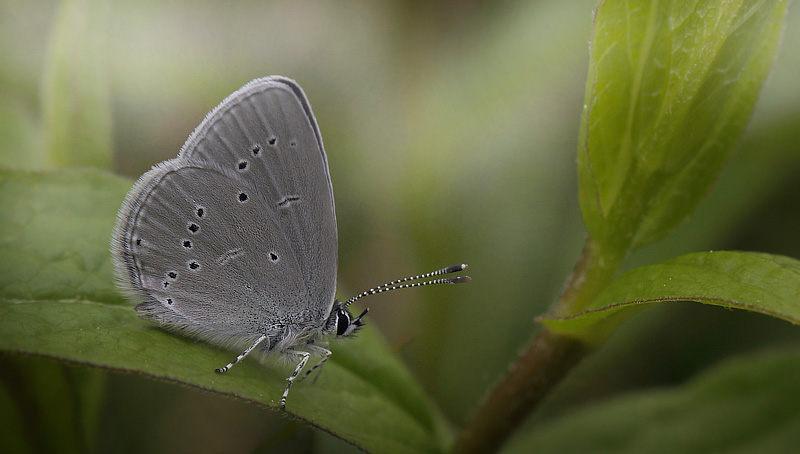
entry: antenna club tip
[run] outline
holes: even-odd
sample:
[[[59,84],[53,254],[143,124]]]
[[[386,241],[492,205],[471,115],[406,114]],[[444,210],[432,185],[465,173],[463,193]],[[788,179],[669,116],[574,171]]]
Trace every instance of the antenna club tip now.
[[[444,271],[446,273],[453,273],[465,270],[469,266],[466,264],[457,264],[445,268]]]
[[[455,284],[472,282],[471,281],[472,279],[468,276],[455,276],[457,277],[453,277],[449,278],[450,282]]]

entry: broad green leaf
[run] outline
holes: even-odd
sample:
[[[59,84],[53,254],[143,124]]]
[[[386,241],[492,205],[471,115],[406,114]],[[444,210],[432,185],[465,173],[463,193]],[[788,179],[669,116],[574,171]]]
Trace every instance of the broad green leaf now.
[[[116,212],[130,185],[129,181],[96,171],[34,172],[0,170],[0,247],[0,297],[19,300],[50,299],[86,299],[117,304],[123,303],[124,299],[115,288],[108,243]]]
[[[756,312],[783,319],[795,324],[800,324],[800,261],[791,258],[761,253],[717,251],[713,252],[688,254],[660,264],[633,269],[608,286],[590,305],[577,315],[559,318],[542,317],[540,321],[554,331],[592,341],[602,340],[612,329],[639,309],[650,304],[679,301],[690,301]]]
[[[114,288],[108,244],[117,209],[132,182],[97,171],[76,171],[53,173],[16,173],[1,171],[0,176],[0,210],[6,214],[0,220],[0,350],[40,355],[111,370],[133,372],[270,406],[276,407],[293,365],[267,359],[263,365],[250,357],[222,376],[212,371],[230,361],[238,352],[226,351],[168,333],[140,319]],[[316,384],[310,380],[297,384],[292,390],[287,407],[289,413],[366,450],[386,452],[440,452],[448,434],[413,377],[374,332],[366,328],[356,339],[332,344],[333,355]]]
[[[233,359],[235,353],[214,348],[158,330],[137,317],[131,307],[83,300],[45,301],[16,301],[0,300],[0,349],[46,356],[106,369],[136,373],[238,398],[266,406],[277,407],[292,365],[270,361],[263,365],[250,357],[223,376],[213,371]],[[294,386],[286,407],[289,413],[369,451],[380,452],[441,452],[438,429],[427,403],[411,377],[375,334],[368,330],[346,345],[335,345],[332,357],[316,383],[309,380]]]
[[[800,443],[800,389],[796,380],[800,373],[800,351],[754,355],[737,359],[716,367],[679,388],[636,393],[585,408],[543,425],[513,441],[506,452],[513,453],[521,452],[572,453],[581,452],[604,453],[795,453]]]
[[[51,36],[43,80],[42,98],[44,117],[45,140],[48,164],[57,167],[88,167],[109,168],[111,163],[111,107],[106,64],[107,60],[106,51],[108,19],[108,2],[104,0],[63,0],[56,16],[56,22]]]
[[[592,237],[601,243],[623,252],[655,241],[673,229],[689,215],[707,191],[745,127],[774,56],[787,4],[786,0],[693,1],[613,0],[602,2],[597,9],[578,154],[579,196],[583,216]]]

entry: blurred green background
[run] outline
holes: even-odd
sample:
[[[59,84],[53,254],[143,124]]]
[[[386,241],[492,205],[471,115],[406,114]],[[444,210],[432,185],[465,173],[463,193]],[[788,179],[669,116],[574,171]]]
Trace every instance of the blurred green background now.
[[[340,240],[339,298],[345,298],[384,281],[460,262],[469,263],[470,286],[419,289],[370,298],[370,318],[409,365],[448,419],[458,426],[538,328],[534,320],[554,300],[582,247],[584,232],[576,200],[575,151],[585,83],[594,1],[305,1],[183,2],[150,0],[135,2],[73,2],[96,25],[96,46],[86,63],[99,84],[105,84],[111,105],[113,171],[134,179],[155,163],[173,157],[203,116],[227,95],[253,78],[277,73],[298,80],[310,99],[325,141],[335,193]],[[687,252],[715,249],[757,250],[800,258],[800,83],[800,7],[791,4],[782,44],[742,143],[697,214],[670,237],[635,254],[630,266],[654,263]],[[748,351],[800,345],[800,329],[768,317],[690,304],[673,304],[646,311],[626,324],[599,353],[586,360],[531,419],[531,424],[589,401],[630,389],[678,383],[725,357]],[[133,376],[108,374],[95,381],[107,389],[97,407],[97,447],[100,451],[137,452],[350,451],[345,444],[279,414],[247,404]],[[0,166],[44,169],[44,84],[60,2],[1,0],[0,13]],[[6,385],[31,381],[15,371],[20,363],[67,382],[87,371],[45,360],[2,355],[0,361]]]

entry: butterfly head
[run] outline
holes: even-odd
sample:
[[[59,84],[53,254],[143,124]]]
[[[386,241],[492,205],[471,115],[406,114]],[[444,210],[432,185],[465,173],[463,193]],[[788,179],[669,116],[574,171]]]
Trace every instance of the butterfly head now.
[[[338,299],[335,303],[327,322],[326,327],[326,332],[333,334],[337,337],[349,337],[355,334],[366,323],[362,320],[368,312],[366,308],[358,317],[353,317]]]

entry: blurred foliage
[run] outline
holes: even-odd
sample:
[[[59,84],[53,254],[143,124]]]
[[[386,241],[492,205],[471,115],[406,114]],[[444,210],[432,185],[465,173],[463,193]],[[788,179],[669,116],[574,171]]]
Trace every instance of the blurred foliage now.
[[[50,37],[42,80],[42,98],[43,132],[45,143],[46,163],[55,167],[93,167],[108,168],[111,158],[111,106],[109,97],[106,50],[108,21],[107,14],[109,3],[105,0],[70,0],[62,2],[54,18],[55,23]]]
[[[800,396],[795,378],[800,370],[797,350],[789,352],[777,352],[736,359],[717,366],[695,378],[681,388],[644,393],[635,393],[575,412],[568,417],[540,427],[535,431],[518,438],[518,442],[509,447],[508,452],[527,453],[531,452],[564,453],[586,452],[605,453],[630,453],[789,452],[795,448],[800,439],[800,414],[795,406]]]
[[[471,286],[426,289],[372,297],[370,318],[415,372],[425,388],[451,421],[459,425],[538,327],[533,321],[555,298],[582,245],[584,230],[577,204],[575,154],[585,83],[594,1],[414,2],[324,1],[160,2],[150,1],[108,3],[103,70],[107,71],[113,126],[113,170],[132,179],[157,162],[171,158],[206,112],[245,81],[272,73],[292,77],[302,85],[314,109],[326,144],[336,199],[340,241],[340,298],[380,282],[461,261],[470,264]],[[758,250],[800,258],[797,200],[800,193],[800,92],[797,88],[800,54],[800,8],[790,4],[782,45],[741,145],[694,216],[667,239],[643,248],[633,258],[634,265],[651,264],[684,253],[713,249]],[[751,350],[798,344],[800,335],[790,324],[757,316],[680,304],[642,313],[616,333],[599,353],[583,364],[532,419],[532,423],[623,390],[681,383],[723,358]],[[197,452],[348,451],[352,448],[322,433],[245,404],[132,376],[108,374],[103,400],[82,421],[100,420],[96,447],[103,452]],[[44,131],[47,56],[56,32],[60,2],[4,0],[0,8],[0,166],[29,169],[49,168]],[[13,376],[34,373],[53,378],[53,369],[73,370],[44,360],[2,356],[2,409],[19,389]],[[3,410],[3,430],[32,430],[38,417],[18,418]],[[81,451],[85,430],[72,428],[52,435]],[[45,413],[67,397],[54,395],[48,405],[31,402],[16,406]]]

